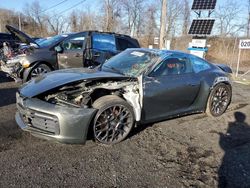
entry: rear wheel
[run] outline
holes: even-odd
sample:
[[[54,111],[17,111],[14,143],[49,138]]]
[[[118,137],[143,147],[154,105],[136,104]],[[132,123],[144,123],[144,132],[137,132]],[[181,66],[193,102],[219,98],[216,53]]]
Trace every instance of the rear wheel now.
[[[222,115],[226,110],[230,103],[232,95],[231,87],[230,86],[223,83],[220,83],[215,86],[211,92],[208,99],[206,112],[208,115],[216,117]]]
[[[30,79],[32,79],[38,76],[46,73],[51,71],[51,69],[48,65],[44,64],[39,64],[35,66],[34,67],[30,72],[29,80]]]
[[[100,98],[95,101],[93,105],[94,108],[98,109],[98,111],[95,117],[93,126],[94,136],[96,140],[104,144],[115,144],[125,139],[131,130],[134,124],[134,116],[132,107],[125,101],[119,97],[114,95],[108,95]]]

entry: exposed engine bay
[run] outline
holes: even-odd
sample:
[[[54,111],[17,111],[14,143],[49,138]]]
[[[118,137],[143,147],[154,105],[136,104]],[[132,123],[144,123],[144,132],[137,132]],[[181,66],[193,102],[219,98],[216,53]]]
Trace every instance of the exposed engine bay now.
[[[105,95],[116,95],[122,98],[128,102],[133,108],[135,113],[136,119],[139,121],[141,117],[141,110],[142,106],[140,93],[141,93],[138,81],[133,79],[133,80],[112,81],[108,80],[99,80],[83,81],[75,83],[72,83],[45,93],[39,96],[40,99],[53,104],[65,106],[69,106],[79,108],[91,108],[94,101],[99,98]]]
[[[19,81],[20,75],[21,72],[23,71],[22,62],[21,63],[22,58],[31,53],[34,49],[34,47],[26,45],[20,45],[19,48],[15,49],[11,49],[10,48],[11,52],[7,57],[3,52],[1,52],[0,59],[1,70],[6,73],[7,73],[8,76],[12,77],[15,81]]]

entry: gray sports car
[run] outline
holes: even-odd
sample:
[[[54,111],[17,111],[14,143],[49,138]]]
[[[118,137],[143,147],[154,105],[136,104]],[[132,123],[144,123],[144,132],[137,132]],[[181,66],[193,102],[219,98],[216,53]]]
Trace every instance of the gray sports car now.
[[[61,70],[45,74],[23,85],[17,93],[17,106],[16,121],[23,130],[28,131],[37,136],[55,140],[66,143],[85,143],[88,131],[92,130],[94,138],[98,141],[105,144],[114,144],[124,140],[133,127],[137,125],[164,120],[172,117],[195,113],[204,112],[212,116],[221,116],[226,110],[231,101],[232,89],[230,82],[230,77],[231,69],[224,65],[218,65],[212,64],[198,57],[188,54],[176,51],[167,51],[147,49],[129,49],[114,57],[95,69],[84,69],[84,68]]]

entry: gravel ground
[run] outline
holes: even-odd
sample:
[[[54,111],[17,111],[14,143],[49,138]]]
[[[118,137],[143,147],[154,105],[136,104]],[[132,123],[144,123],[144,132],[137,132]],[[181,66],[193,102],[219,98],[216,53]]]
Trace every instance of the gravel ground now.
[[[7,78],[0,71],[0,187],[124,187],[241,187],[250,187],[250,90],[250,86],[234,83],[233,88],[233,101],[227,112],[219,118],[208,117],[204,114],[192,115],[143,126],[134,129],[129,138],[115,146],[106,146],[98,144],[89,139],[85,145],[67,145],[39,139],[20,130],[14,120],[15,108],[15,92],[19,85]]]

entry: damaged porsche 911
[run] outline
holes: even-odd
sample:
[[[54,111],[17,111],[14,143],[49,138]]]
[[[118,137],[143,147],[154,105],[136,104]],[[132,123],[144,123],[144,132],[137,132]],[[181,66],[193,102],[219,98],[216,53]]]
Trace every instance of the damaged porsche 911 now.
[[[68,69],[47,73],[23,85],[17,93],[17,106],[16,121],[22,129],[31,133],[36,136],[66,143],[85,143],[89,131],[92,132],[94,139],[105,144],[114,144],[124,140],[135,125],[139,126],[146,123],[159,121],[178,116],[195,113],[204,112],[212,116],[221,116],[226,110],[231,101],[232,91],[230,80],[230,75],[231,69],[224,65],[215,65],[195,56],[181,52],[147,49],[128,49],[123,52],[113,57],[103,64],[94,69],[82,68]]]

